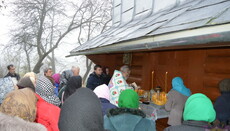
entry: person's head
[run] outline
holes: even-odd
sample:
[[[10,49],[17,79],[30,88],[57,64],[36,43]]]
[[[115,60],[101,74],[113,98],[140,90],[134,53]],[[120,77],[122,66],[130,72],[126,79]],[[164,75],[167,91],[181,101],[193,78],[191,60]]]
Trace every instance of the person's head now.
[[[8,71],[12,74],[15,74],[15,69],[14,65],[11,64],[7,66]]]
[[[214,121],[216,117],[216,113],[214,109],[213,105],[211,101],[206,95],[199,93],[198,93],[190,96],[187,100],[185,104],[183,116],[183,119],[186,121],[192,120],[195,121],[199,121],[212,122]]]
[[[79,76],[73,76],[68,80],[64,95],[64,100],[65,100],[71,95],[76,92],[76,90],[82,87],[82,78]]]
[[[0,112],[7,114],[11,116],[17,116],[27,121],[34,122],[34,121],[36,117],[36,108],[37,98],[32,90],[28,88],[23,88],[25,89],[15,90],[13,91],[8,94],[7,95],[4,100],[0,107]]]
[[[53,77],[52,76],[53,72],[51,68],[46,68],[44,71],[44,75],[47,76]]]
[[[35,79],[32,77],[23,77],[18,83],[17,85],[19,89],[28,88],[32,89],[35,93],[35,87],[36,83],[35,85]]]
[[[50,81],[53,85],[54,86],[55,86],[55,82],[53,78],[54,77],[48,76],[46,76]]]
[[[34,77],[32,78],[37,79],[37,77],[35,73],[33,72],[29,72],[27,73],[22,77]]]
[[[119,107],[122,108],[132,108],[136,109],[139,108],[139,97],[137,93],[133,90],[129,89],[122,91],[119,97],[118,104]]]
[[[129,67],[130,66],[125,65],[121,67],[120,70],[121,71],[123,76],[125,79],[126,80],[129,78],[131,71]]]
[[[103,124],[103,116],[101,108],[101,104],[97,96],[90,89],[86,88],[78,88],[75,93],[70,96],[64,103],[62,107],[59,119],[59,123],[58,124],[60,131],[104,131]]]
[[[54,85],[52,83],[48,78],[44,76],[40,76],[37,81],[36,85],[35,92],[39,95],[47,102],[54,105],[59,106],[61,102],[59,98],[55,95],[54,89]]]
[[[57,73],[53,75],[52,76],[52,77],[54,80],[56,84],[60,84],[60,75],[61,74]]]
[[[180,77],[174,77],[172,81],[172,89],[186,96],[190,96],[191,94],[191,93],[190,89],[186,88],[186,86],[185,86],[182,78]]]
[[[103,98],[109,100],[110,100],[110,93],[109,88],[106,84],[102,84],[104,85],[101,85],[97,87],[94,89],[94,93],[99,97],[97,98]]]
[[[71,69],[73,73],[73,76],[79,76],[80,70],[81,69],[77,66],[72,66],[72,69]]]
[[[107,75],[109,75],[109,67],[104,67],[103,69],[103,73]]]
[[[227,79],[224,79],[219,82],[219,86],[220,92],[230,92],[230,79],[229,78],[225,78]]]
[[[96,74],[96,75],[100,76],[102,73],[102,66],[100,65],[95,65],[94,67],[94,71]]]

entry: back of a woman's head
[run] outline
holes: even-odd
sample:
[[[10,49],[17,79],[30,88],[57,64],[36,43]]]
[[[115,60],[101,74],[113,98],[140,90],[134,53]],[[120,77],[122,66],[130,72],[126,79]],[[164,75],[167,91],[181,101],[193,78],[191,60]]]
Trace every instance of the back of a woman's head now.
[[[53,80],[54,78],[55,83],[60,84],[60,74],[58,73],[54,74],[52,76]]]
[[[53,90],[54,87],[52,83],[47,77],[43,76],[39,77],[36,84],[36,89],[35,87],[36,93],[40,94],[38,95],[44,94],[49,95],[53,95],[54,93],[54,88]]]
[[[139,98],[138,94],[134,91],[130,89],[128,89],[123,91],[122,91],[119,97],[118,104],[119,107],[122,108],[132,108],[137,109],[139,106]]]
[[[101,85],[97,87],[94,89],[94,93],[99,97],[97,98],[103,98],[109,100],[110,100],[110,93],[109,88],[106,84],[102,84],[104,85]]]
[[[32,77],[24,77],[21,79],[20,80],[17,85],[19,88],[20,89],[27,88],[31,88],[34,92],[35,90],[35,79]]]
[[[91,130],[98,131],[103,131],[103,118],[100,101],[99,100],[95,94],[90,90],[86,88],[78,88],[75,93],[70,96],[64,103],[61,109],[61,112],[59,122],[59,127],[60,131],[93,131]]]
[[[67,87],[71,88],[75,89],[73,88],[77,89],[82,87],[82,78],[79,76],[74,76],[70,77],[70,78],[67,83]]]
[[[206,95],[199,93],[195,94],[194,94],[189,97],[186,102],[185,105],[183,116],[184,120],[202,121],[208,122],[212,122],[214,121],[216,117],[216,113],[214,109],[213,105],[211,101]]]
[[[13,91],[8,94],[4,100],[1,106],[0,107],[0,111],[3,113],[13,116],[17,116],[27,121],[31,121],[32,123],[35,119],[36,115],[36,106],[37,98],[32,90],[28,88],[23,88],[25,89],[15,90]]]
[[[27,73],[22,77],[32,77],[36,80],[37,79],[37,75],[33,72],[29,72]]]
[[[37,81],[35,91],[37,94],[47,102],[54,105],[59,106],[61,102],[59,98],[55,95],[54,90],[54,86],[48,78],[44,76],[40,76]]]
[[[230,92],[230,79],[228,78],[224,79],[219,82],[219,88],[221,92]]]

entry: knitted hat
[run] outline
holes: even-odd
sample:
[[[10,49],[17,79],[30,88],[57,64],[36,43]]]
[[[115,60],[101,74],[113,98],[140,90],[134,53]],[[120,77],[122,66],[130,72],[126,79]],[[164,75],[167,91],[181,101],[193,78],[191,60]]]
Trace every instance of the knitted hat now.
[[[130,89],[129,89],[122,91],[119,97],[118,104],[119,107],[124,108],[138,108],[139,106],[139,98],[138,94],[134,91]]]

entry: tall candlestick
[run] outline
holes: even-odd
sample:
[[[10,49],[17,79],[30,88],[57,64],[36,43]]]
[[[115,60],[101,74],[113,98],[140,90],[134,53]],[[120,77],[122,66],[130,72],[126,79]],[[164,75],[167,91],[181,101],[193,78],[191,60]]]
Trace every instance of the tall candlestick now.
[[[154,71],[152,71],[152,90],[154,87],[153,88],[154,84],[153,86],[154,79]]]
[[[168,72],[166,72],[165,75],[165,91],[167,91],[167,82]]]

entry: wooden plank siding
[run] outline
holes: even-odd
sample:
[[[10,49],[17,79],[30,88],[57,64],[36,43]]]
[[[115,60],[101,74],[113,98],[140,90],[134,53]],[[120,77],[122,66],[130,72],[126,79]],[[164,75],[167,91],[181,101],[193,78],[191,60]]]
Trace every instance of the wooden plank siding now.
[[[147,52],[138,52],[132,54],[132,61],[130,64],[132,72],[130,77],[127,81],[130,83],[135,82],[139,85],[146,90],[150,90],[152,86],[152,71],[154,71],[154,78],[153,87],[159,86],[163,87],[164,91],[168,92],[172,88],[171,85],[172,78],[178,76],[182,77],[186,86],[191,89],[192,93],[205,93],[213,102],[220,94],[218,87],[219,81],[225,78],[230,78],[230,48],[221,49],[217,48],[215,49],[200,49],[178,50],[169,51]],[[113,69],[119,69],[122,64],[123,54],[104,54],[100,55],[90,55],[88,56],[94,63],[110,67],[112,75]],[[158,131],[160,131],[167,127],[167,119],[157,120],[157,127]],[[165,84],[166,72],[168,72],[167,77],[167,87]]]

